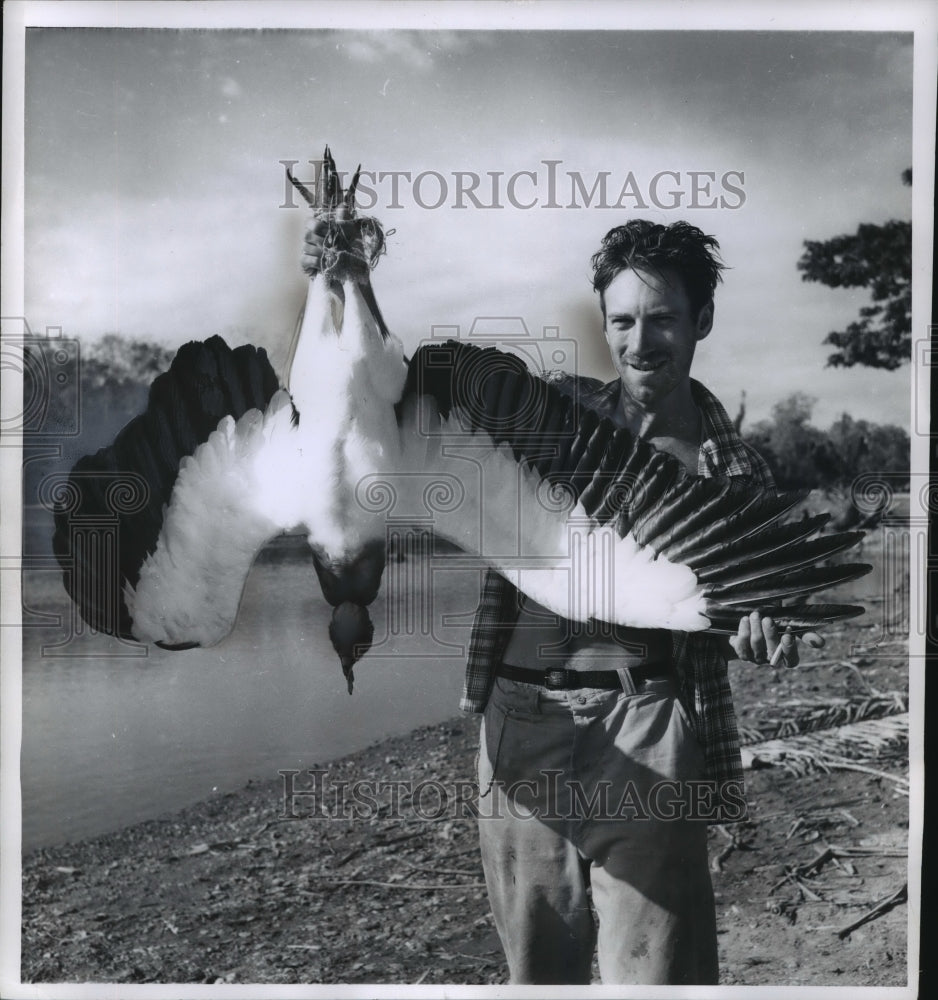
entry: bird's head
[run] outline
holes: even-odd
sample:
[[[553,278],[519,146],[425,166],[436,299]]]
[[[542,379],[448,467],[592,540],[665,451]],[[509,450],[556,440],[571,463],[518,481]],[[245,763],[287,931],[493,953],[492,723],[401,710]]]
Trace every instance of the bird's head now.
[[[353,670],[354,665],[370,648],[374,633],[374,627],[366,607],[352,602],[344,602],[335,607],[329,626],[329,635],[334,647],[340,658],[343,673],[347,681],[349,694],[353,692],[354,679]]]

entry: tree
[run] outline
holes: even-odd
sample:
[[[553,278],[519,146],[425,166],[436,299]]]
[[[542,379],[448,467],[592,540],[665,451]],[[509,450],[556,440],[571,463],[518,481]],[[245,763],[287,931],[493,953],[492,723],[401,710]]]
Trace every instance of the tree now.
[[[745,438],[769,463],[780,489],[790,489],[811,486],[827,485],[831,478],[832,466],[829,455],[830,445],[826,435],[809,423],[817,399],[797,391],[774,405],[771,419],[755,424]]]
[[[860,308],[860,318],[847,326],[846,330],[830,332],[823,342],[838,349],[828,357],[827,365],[849,367],[857,364],[893,370],[909,360],[911,355],[911,281],[912,227],[909,221],[891,220],[882,225],[862,223],[854,235],[841,235],[825,241],[804,241],[805,250],[797,265],[804,281],[816,281],[834,288],[869,288],[874,304]],[[911,186],[911,168],[902,174],[903,183]]]
[[[147,385],[169,366],[176,351],[149,341],[132,338],[126,338],[114,333],[106,333],[98,340],[93,342],[83,351],[82,381],[88,388],[95,389],[110,386],[124,386],[137,383]]]
[[[888,476],[895,489],[909,489],[910,439],[906,431],[898,426],[873,424],[865,420],[855,420],[845,413],[830,426],[829,435],[840,469],[838,478],[840,485],[850,484],[856,476],[864,474],[882,474]]]
[[[794,393],[774,405],[771,419],[758,422],[745,435],[745,440],[756,449],[769,464],[781,489],[817,488],[847,488],[863,473],[890,475],[895,489],[908,488],[910,438],[903,429],[892,425],[873,424],[865,420],[856,420],[846,412],[825,431],[810,424],[815,399],[802,393]]]

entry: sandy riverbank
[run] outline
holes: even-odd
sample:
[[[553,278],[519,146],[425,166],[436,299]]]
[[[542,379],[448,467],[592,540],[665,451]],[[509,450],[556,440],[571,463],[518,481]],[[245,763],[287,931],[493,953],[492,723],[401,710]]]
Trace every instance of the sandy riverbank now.
[[[450,789],[463,787],[474,771],[478,718],[460,718],[371,746],[324,768],[323,788],[332,792],[341,781],[401,782],[400,789],[419,793],[419,803],[403,796],[398,810],[387,793],[365,818],[311,819],[302,796],[293,799],[298,819],[284,819],[283,782],[254,783],[179,813],[74,845],[42,849],[23,859],[23,980],[36,982],[211,983],[505,983],[508,975],[490,916],[482,877],[474,820],[445,815],[431,818],[441,800],[430,779]],[[836,933],[905,880],[906,799],[883,779],[847,771],[798,778],[774,768],[751,773],[752,820],[732,834],[714,827],[711,840],[724,983],[881,985],[905,982],[906,907],[900,906],[841,940]],[[852,863],[825,865],[800,883],[785,881],[785,872],[814,859],[829,842],[861,850]],[[301,774],[293,790],[313,787]]]

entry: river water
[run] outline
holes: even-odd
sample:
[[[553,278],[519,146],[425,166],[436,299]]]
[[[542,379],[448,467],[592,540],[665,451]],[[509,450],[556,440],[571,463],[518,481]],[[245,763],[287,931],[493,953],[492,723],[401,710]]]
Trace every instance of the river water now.
[[[23,659],[23,733],[21,767],[24,851],[88,837],[171,812],[216,793],[240,788],[250,779],[277,779],[279,769],[312,767],[384,738],[457,715],[468,629],[479,591],[479,570],[432,567],[426,558],[389,563],[382,595],[371,608],[376,628],[375,648],[356,666],[356,691],[351,698],[326,632],[329,615],[309,560],[256,564],[248,580],[235,630],[219,647],[176,652],[125,645],[107,636],[75,635],[70,606],[55,572],[32,571],[24,579],[25,624]],[[42,615],[60,615],[58,626]]]

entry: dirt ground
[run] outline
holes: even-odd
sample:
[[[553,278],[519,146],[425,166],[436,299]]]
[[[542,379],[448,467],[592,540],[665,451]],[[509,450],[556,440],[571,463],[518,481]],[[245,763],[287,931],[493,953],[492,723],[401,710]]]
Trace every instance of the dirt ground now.
[[[475,821],[449,808],[436,819],[435,785],[395,806],[384,793],[357,818],[347,813],[330,818],[312,818],[301,795],[293,799],[298,818],[284,818],[283,782],[265,782],[212,799],[178,814],[81,843],[36,851],[23,861],[22,974],[23,982],[504,984],[508,973],[491,917],[481,872]],[[747,823],[710,829],[710,850],[718,923],[722,983],[876,987],[905,984],[909,908],[900,895],[907,878],[908,796],[902,779],[908,777],[907,746],[894,744],[859,759],[845,742],[841,756],[854,766],[797,775],[777,763],[746,772],[750,817]],[[902,701],[908,690],[907,646],[902,638],[882,636],[882,606],[893,594],[870,598],[868,616],[826,632],[826,648],[809,653],[799,668],[778,671],[731,663],[731,673],[741,727],[752,730],[839,704],[885,695]],[[412,789],[431,779],[450,789],[474,777],[479,718],[462,717],[372,746],[325,767],[331,790],[341,781],[397,779]],[[846,929],[883,902],[882,913],[846,934]],[[310,789],[310,778],[300,774],[293,790]],[[879,639],[875,650],[857,645]]]

